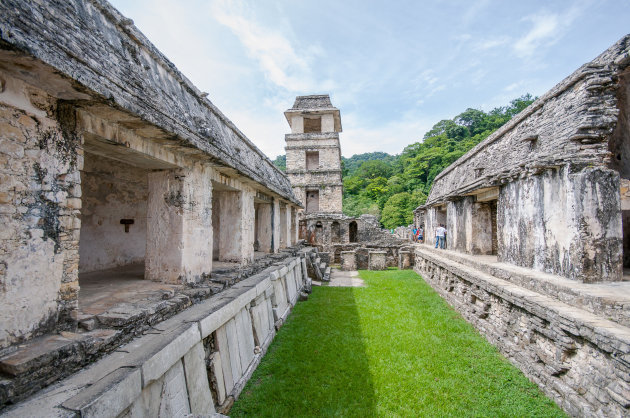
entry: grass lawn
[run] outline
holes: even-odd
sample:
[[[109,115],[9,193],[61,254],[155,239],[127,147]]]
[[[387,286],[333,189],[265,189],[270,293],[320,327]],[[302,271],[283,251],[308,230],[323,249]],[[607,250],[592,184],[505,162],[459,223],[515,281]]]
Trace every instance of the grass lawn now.
[[[294,417],[299,416],[507,416],[565,416],[563,412],[518,370],[508,362],[450,307],[413,271],[388,270],[382,272],[360,271],[367,288],[315,287],[308,301],[298,303],[230,413],[231,417],[246,416]]]

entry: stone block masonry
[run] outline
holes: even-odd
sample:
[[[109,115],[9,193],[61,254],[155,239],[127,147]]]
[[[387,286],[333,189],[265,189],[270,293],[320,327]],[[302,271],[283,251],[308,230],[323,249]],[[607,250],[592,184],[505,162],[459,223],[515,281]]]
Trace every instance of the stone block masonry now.
[[[387,253],[384,251],[369,251],[368,268],[370,270],[384,270],[387,268],[386,255]]]
[[[356,255],[356,251],[343,251],[340,253],[341,263],[341,270],[348,271],[357,270]]]
[[[151,332],[133,341],[86,369],[49,387],[18,405],[3,411],[3,416],[12,417],[34,416],[169,417],[189,414],[206,416],[218,412],[226,413],[259,363],[276,333],[298,300],[297,296],[309,279],[303,270],[308,251],[303,251],[299,257],[290,257],[258,274],[241,281],[228,290],[194,306],[154,327]]]
[[[597,416],[618,417],[627,416],[630,409],[630,328],[617,322],[601,311],[592,312],[579,303],[594,303],[596,298],[585,293],[580,297],[560,297],[549,289],[549,284],[532,276],[522,281],[523,285],[515,283],[518,272],[506,270],[504,279],[497,278],[499,267],[484,266],[482,261],[471,261],[474,257],[462,257],[450,251],[438,250],[419,244],[415,250],[415,270],[451,305],[514,364],[560,406],[572,416]],[[630,301],[617,297],[616,305],[627,306]],[[611,294],[606,298],[612,302],[616,297]],[[568,283],[565,295],[572,291]],[[493,275],[487,273],[491,268]]]

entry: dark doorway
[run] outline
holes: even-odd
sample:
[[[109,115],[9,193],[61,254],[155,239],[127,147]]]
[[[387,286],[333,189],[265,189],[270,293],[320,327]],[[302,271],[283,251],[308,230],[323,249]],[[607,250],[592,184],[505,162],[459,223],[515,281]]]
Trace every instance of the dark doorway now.
[[[333,221],[331,225],[331,241],[335,243],[336,242],[340,242],[341,240],[340,230],[340,226],[339,222],[335,221]]]
[[[349,223],[349,242],[353,243],[356,242],[357,242],[357,223],[354,221],[353,221]]]

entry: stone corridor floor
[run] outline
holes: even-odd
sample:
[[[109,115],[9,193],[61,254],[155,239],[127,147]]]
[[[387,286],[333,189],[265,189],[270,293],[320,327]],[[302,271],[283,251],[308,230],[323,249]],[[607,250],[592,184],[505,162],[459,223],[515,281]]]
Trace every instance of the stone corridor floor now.
[[[297,304],[229,414],[233,417],[252,416],[295,417],[300,416],[352,416],[361,417],[384,416],[529,416],[549,417],[566,415],[517,369],[506,360],[448,305],[413,271],[388,270],[382,272],[360,271],[358,279],[365,281],[365,287],[315,286],[308,300]],[[339,282],[352,283],[356,275],[349,271]]]
[[[358,271],[343,271],[338,268],[333,267],[331,270],[331,274],[330,281],[326,286],[337,287],[365,287],[365,282],[361,278]]]
[[[140,263],[112,269],[86,273],[80,273],[79,278],[80,287],[79,296],[79,309],[82,314],[89,315],[98,315],[122,303],[134,303],[153,300],[159,300],[171,295],[184,286],[167,284],[144,279],[144,264]]]

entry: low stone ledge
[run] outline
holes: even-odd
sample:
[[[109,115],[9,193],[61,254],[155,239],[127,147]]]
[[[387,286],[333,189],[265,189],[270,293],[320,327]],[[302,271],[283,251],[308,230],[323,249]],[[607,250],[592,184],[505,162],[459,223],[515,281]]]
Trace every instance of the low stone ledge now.
[[[115,329],[98,329],[88,332],[41,337],[0,358],[0,366],[5,368],[4,373],[14,373],[0,380],[0,409],[9,403],[16,403],[50,384],[71,374],[111,352],[104,360],[113,367],[139,367],[163,349],[160,359],[155,360],[156,370],[172,365],[171,361],[187,348],[177,342],[177,337],[187,331],[200,334],[199,340],[205,338],[229,319],[258,295],[263,294],[270,298],[272,293],[270,276],[272,271],[281,271],[284,265],[302,266],[292,254],[309,254],[312,250],[297,249],[288,249],[280,258],[277,254],[270,257],[274,265],[268,265],[264,270],[256,269],[257,273],[247,278],[243,277],[232,286],[206,298],[193,305],[187,296],[176,294],[173,298],[186,302],[173,304],[170,300],[161,301],[146,308],[131,306],[119,308]],[[126,308],[134,312],[133,321],[125,320],[123,313]],[[151,372],[152,366],[146,369],[146,380],[151,381],[157,374]],[[42,345],[43,339],[52,339],[52,345]],[[202,288],[185,289],[198,293]],[[160,311],[159,315],[150,313],[152,309]],[[142,337],[131,341],[140,334],[147,334]],[[157,351],[148,352],[147,347]],[[178,309],[163,309],[174,306]],[[188,342],[189,337],[181,337]],[[111,354],[118,347],[118,351]]]
[[[505,263],[487,261],[487,257],[464,254],[454,251],[436,249],[429,245],[417,244],[416,252],[436,255],[469,266],[492,276],[551,297],[567,304],[610,319],[624,326],[630,327],[630,282],[586,283],[577,282],[567,278]]]
[[[220,396],[222,400],[214,399],[226,411],[238,396],[275,335],[274,322],[271,316],[271,299],[283,300],[283,311],[275,325],[280,326],[291,311],[294,303],[287,300],[286,287],[294,285],[296,295],[304,286],[303,261],[295,259],[285,260],[286,264],[273,266],[241,282],[236,286],[162,322],[149,333],[132,341],[85,370],[57,383],[30,399],[4,412],[9,416],[29,416],[33,415],[52,416],[115,416],[126,411],[132,416],[148,416],[156,409],[148,403],[161,402],[172,394],[181,392],[189,398],[190,413],[203,415],[215,412],[215,404],[207,402],[209,382],[220,378],[223,386],[223,372],[230,372],[229,381],[221,391],[213,392],[212,397]],[[198,365],[205,361],[214,378],[208,379],[199,374]],[[277,281],[279,288],[270,280],[272,272],[285,272]],[[222,344],[230,345],[219,348],[215,339],[221,330]],[[231,357],[239,361],[231,366],[224,363]],[[155,394],[147,398],[144,392]]]
[[[538,293],[453,260],[445,255],[443,251],[435,252],[417,245],[415,270],[450,304],[454,307],[512,362],[568,413],[577,416],[627,416],[630,400],[630,329],[605,318],[567,304],[549,296]]]

